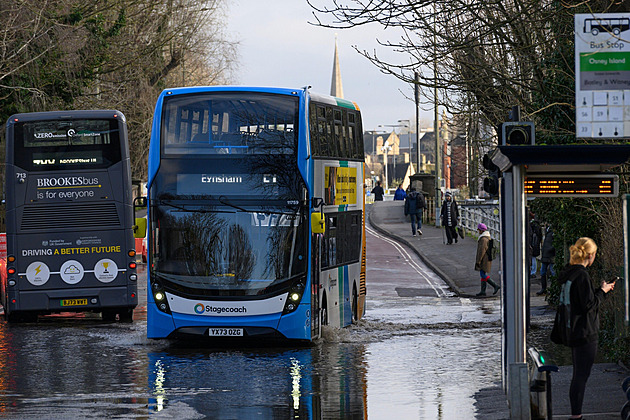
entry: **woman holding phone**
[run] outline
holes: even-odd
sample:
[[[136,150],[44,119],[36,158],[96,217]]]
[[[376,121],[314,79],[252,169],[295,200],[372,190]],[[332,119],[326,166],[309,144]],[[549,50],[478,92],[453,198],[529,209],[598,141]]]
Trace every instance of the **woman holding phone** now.
[[[597,251],[597,246],[591,238],[583,237],[577,240],[575,244],[570,247],[570,263],[559,276],[558,281],[563,288],[567,287],[570,298],[570,339],[568,345],[572,348],[573,374],[569,392],[571,407],[571,419],[582,419],[582,407],[586,384],[594,362],[597,351],[599,327],[599,308],[607,293],[614,289],[615,282],[604,282],[598,287],[594,287],[589,274],[586,268],[593,264]]]

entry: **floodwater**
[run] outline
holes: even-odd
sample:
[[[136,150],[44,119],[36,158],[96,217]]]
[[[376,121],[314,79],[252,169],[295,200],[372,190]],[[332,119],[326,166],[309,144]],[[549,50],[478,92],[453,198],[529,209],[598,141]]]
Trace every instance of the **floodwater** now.
[[[419,286],[415,275],[411,286],[401,272],[399,284],[377,277],[374,270],[368,270],[368,295],[366,316],[357,324],[343,330],[325,329],[323,338],[313,346],[300,348],[282,347],[210,348],[161,340],[146,340],[146,319],[144,308],[138,307],[133,324],[105,324],[97,317],[49,317],[36,324],[12,325],[0,322],[0,417],[21,419],[115,418],[240,419],[388,419],[394,414],[401,419],[475,419],[475,392],[496,384],[500,377],[500,313],[498,301],[474,301],[454,297],[422,263],[371,232],[368,236],[368,255],[373,247],[407,273],[409,268],[400,265],[406,258],[433,286]],[[396,289],[426,289],[424,294],[406,297]]]

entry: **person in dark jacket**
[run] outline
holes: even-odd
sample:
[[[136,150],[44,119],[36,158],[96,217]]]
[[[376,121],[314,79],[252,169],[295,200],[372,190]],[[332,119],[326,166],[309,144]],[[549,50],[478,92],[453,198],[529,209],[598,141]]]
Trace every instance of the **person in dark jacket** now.
[[[377,201],[383,201],[384,191],[382,187],[381,186],[381,182],[377,180],[377,183],[375,187],[371,191],[374,195],[374,200]]]
[[[481,281],[481,290],[476,296],[481,297],[486,296],[486,292],[487,284],[490,284],[494,288],[493,295],[497,293],[500,288],[501,287],[490,279],[490,275],[492,263],[488,254],[489,243],[491,239],[491,237],[486,225],[482,223],[479,223],[477,228],[479,235],[474,269],[480,273]]]
[[[548,273],[555,276],[555,270],[553,268],[556,250],[553,244],[553,230],[550,224],[546,229],[541,252],[541,267],[540,271],[541,277],[541,290],[536,295],[541,295],[546,293]]]
[[[445,199],[442,205],[441,210],[441,220],[446,232],[447,242],[448,245],[452,244],[454,239],[457,244],[458,238],[456,228],[458,224],[459,217],[458,208],[456,203],[452,196],[452,192],[447,191],[445,195]]]
[[[416,237],[416,230],[420,236],[422,234],[421,228],[422,226],[422,213],[425,206],[425,200],[423,195],[421,192],[417,192],[415,188],[411,188],[410,192],[407,195],[405,201],[404,214],[410,216],[411,221],[412,235]]]
[[[569,288],[570,316],[570,334],[569,345],[572,349],[573,375],[569,391],[572,419],[582,419],[582,407],[586,385],[597,351],[599,327],[599,308],[607,293],[614,289],[614,283],[603,282],[598,289],[594,287],[588,272],[586,268],[592,264],[596,256],[597,246],[591,238],[582,237],[577,240],[575,244],[570,247],[570,263],[558,277],[559,284]]]
[[[536,278],[537,266],[537,259],[541,253],[541,245],[543,236],[541,227],[536,216],[530,212],[531,243],[530,241],[531,250],[530,279]]]
[[[402,187],[402,184],[400,184],[396,190],[394,196],[393,200],[396,201],[401,201],[405,199],[407,195],[405,191]]]

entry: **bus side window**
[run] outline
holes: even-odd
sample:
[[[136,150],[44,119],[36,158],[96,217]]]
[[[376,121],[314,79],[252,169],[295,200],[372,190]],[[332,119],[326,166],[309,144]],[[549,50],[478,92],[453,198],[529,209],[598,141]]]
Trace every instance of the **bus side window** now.
[[[361,218],[361,212],[353,212],[351,215],[351,220],[349,240],[352,247],[352,252],[350,258],[351,262],[360,259],[361,245]]]
[[[327,215],[327,225],[322,246],[322,268],[331,267],[338,264],[337,251],[337,215]]]
[[[354,134],[356,139],[357,145],[357,158],[363,161],[364,157],[364,143],[362,130],[360,114],[356,112],[355,117],[355,129]]]
[[[353,144],[353,153],[352,157],[355,159],[361,159],[363,154],[363,146],[360,141],[360,138],[357,134],[356,120],[356,116],[354,112],[348,112],[348,134],[349,142]]]
[[[326,129],[326,125],[325,108],[322,106],[317,106],[317,133],[318,131],[317,141],[319,145],[320,156],[330,156],[330,151],[327,139]]]
[[[339,151],[338,146],[335,141],[333,127],[334,127],[333,110],[331,106],[326,106],[326,142],[328,146],[328,152],[327,157],[339,157]]]
[[[338,148],[338,153],[337,157],[342,158],[346,158],[347,154],[347,150],[345,142],[343,136],[342,113],[340,109],[333,109],[334,123],[334,142]]]
[[[311,154],[314,156],[320,156],[320,151],[318,135],[317,118],[317,110],[315,104],[311,103],[309,110],[310,139],[311,149]]]
[[[353,159],[355,156],[355,146],[348,133],[349,132],[348,127],[349,129],[348,122],[348,113],[346,109],[343,109],[342,114],[342,134],[343,140],[346,145],[346,159]]]

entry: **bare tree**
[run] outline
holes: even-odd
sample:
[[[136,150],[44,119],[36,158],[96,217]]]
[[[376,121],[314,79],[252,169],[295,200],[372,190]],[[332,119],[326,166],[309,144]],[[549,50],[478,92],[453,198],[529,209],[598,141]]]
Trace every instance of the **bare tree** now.
[[[307,0],[314,10],[315,24],[327,27],[342,28],[373,24],[402,29],[403,36],[396,40],[378,40],[382,46],[400,53],[400,62],[382,61],[376,53],[354,47],[381,70],[413,85],[415,70],[420,72],[420,85],[429,103],[433,101],[433,89],[437,87],[440,95],[439,102],[453,114],[468,112],[472,109],[480,111],[481,122],[493,127],[506,119],[507,113],[513,105],[520,105],[526,116],[535,120],[540,113],[558,113],[572,124],[574,117],[569,111],[573,105],[573,14],[579,12],[627,10],[628,1],[585,0],[579,4],[533,0],[358,0],[342,3],[337,0]],[[572,127],[546,125],[539,127],[542,135],[572,134]]]
[[[154,104],[158,94],[163,88],[196,84],[208,85],[228,82],[233,68],[236,44],[228,41],[223,31],[224,0],[97,0],[93,2],[74,0],[23,0],[0,3],[0,109],[5,120],[11,113],[63,109],[117,108],[128,117],[133,178],[145,179],[149,137]]]

